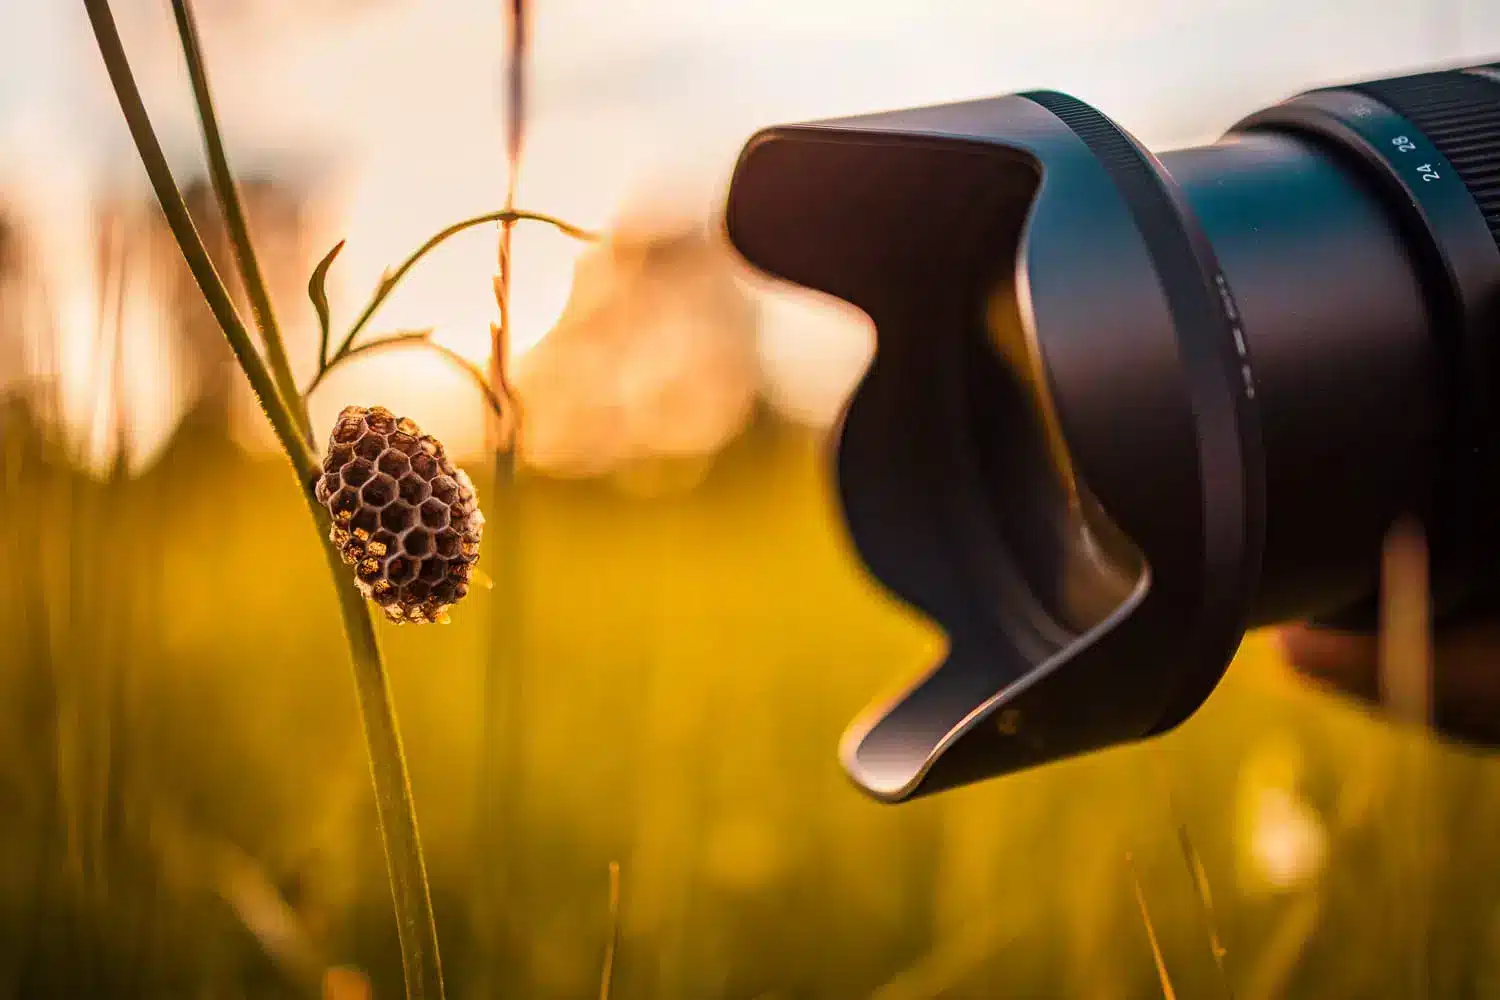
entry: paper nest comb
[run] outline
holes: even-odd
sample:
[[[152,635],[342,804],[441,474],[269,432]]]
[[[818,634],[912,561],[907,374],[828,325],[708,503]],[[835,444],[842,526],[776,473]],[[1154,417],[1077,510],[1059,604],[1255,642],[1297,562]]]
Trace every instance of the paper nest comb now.
[[[473,569],[478,558],[484,520],[470,479],[454,466],[437,438],[423,434],[416,423],[381,407],[350,406],[341,411],[331,434],[328,451],[315,494],[333,518],[330,539],[355,572],[356,585],[366,597],[378,603],[389,620],[399,623],[447,622],[447,610],[467,594]]]

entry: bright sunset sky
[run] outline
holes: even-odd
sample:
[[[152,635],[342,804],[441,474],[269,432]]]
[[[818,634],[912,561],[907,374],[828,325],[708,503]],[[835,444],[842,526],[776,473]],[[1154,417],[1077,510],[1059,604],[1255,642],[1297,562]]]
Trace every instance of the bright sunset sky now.
[[[603,225],[633,192],[664,185],[695,205],[711,206],[742,139],[765,123],[1044,87],[1069,91],[1096,104],[1153,145],[1201,141],[1253,108],[1311,85],[1465,59],[1500,58],[1500,3],[1490,0],[592,0],[537,0],[532,68],[533,116],[520,202],[589,225]],[[348,195],[337,227],[351,242],[338,267],[345,304],[437,227],[499,205],[504,189],[498,66],[503,35],[497,0],[388,0],[357,19],[296,28],[296,11],[331,5],[332,0],[262,0],[279,13],[258,27],[229,29],[213,13],[214,0],[198,0],[210,69],[233,156],[243,167],[317,154],[338,167]],[[143,183],[76,1],[0,0],[0,184],[44,193],[55,258],[69,260],[69,231],[83,232],[82,194],[106,177]],[[392,302],[384,326],[437,325],[446,341],[477,357],[484,349],[493,255],[482,232],[454,246]],[[165,0],[115,0],[159,129],[180,163],[197,162],[197,138]],[[768,330],[769,368],[797,375],[788,384],[809,413],[829,413],[858,354],[848,331],[777,313],[786,328]],[[517,244],[517,334],[522,347],[545,333],[567,296],[573,245],[533,230]],[[432,408],[455,390],[451,375],[434,370],[432,384]]]

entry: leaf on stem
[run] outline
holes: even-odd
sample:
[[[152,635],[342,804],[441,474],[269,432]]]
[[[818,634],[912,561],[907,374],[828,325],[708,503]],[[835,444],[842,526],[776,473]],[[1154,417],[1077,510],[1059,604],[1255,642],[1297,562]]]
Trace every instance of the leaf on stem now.
[[[427,254],[451,237],[467,229],[486,223],[529,220],[550,225],[562,233],[580,241],[591,242],[601,239],[599,234],[573,225],[551,215],[514,209],[505,209],[460,221],[445,228],[430,238],[396,267],[384,272],[371,299],[343,337],[334,352],[335,359],[341,359],[348,355],[358,337],[381,306],[408,272]]]
[[[330,333],[330,311],[326,288],[327,274],[334,261],[345,245],[346,240],[340,240],[320,261],[311,275],[308,286],[308,294],[319,319],[320,334],[319,369],[327,364],[327,350]]]

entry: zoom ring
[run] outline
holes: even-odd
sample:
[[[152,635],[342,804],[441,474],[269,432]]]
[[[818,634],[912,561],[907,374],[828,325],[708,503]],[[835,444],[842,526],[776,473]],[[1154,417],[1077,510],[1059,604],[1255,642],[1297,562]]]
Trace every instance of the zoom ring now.
[[[1479,72],[1452,71],[1414,75],[1346,87],[1376,99],[1411,122],[1448,159],[1480,209],[1493,238],[1500,247],[1500,78]]]
[[[1160,276],[1171,308],[1178,322],[1195,332],[1226,324],[1217,307],[1217,300],[1210,294],[1181,218],[1149,161],[1111,120],[1083,102],[1054,91],[1035,91],[1020,95],[1047,109],[1064,122],[1082,140],[1110,176],[1134,218]]]

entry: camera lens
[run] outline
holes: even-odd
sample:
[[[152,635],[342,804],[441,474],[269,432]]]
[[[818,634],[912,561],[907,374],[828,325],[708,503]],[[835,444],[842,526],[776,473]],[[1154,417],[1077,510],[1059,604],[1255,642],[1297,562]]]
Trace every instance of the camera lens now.
[[[1371,626],[1382,538],[1395,518],[1415,514],[1428,525],[1437,615],[1462,615],[1492,599],[1500,541],[1492,528],[1500,397],[1500,64],[1314,90],[1246,118],[1214,145],[1153,154],[1098,110],[1058,92],[1041,92],[765,130],[749,142],[736,169],[725,216],[731,239],[749,262],[772,276],[827,292],[865,310],[878,331],[875,359],[850,401],[836,440],[835,478],[852,544],[882,585],[938,622],[949,639],[946,658],[895,700],[874,707],[845,734],[843,761],[856,783],[880,799],[899,800],[1167,731],[1191,715],[1214,689],[1247,628],[1304,617]]]

